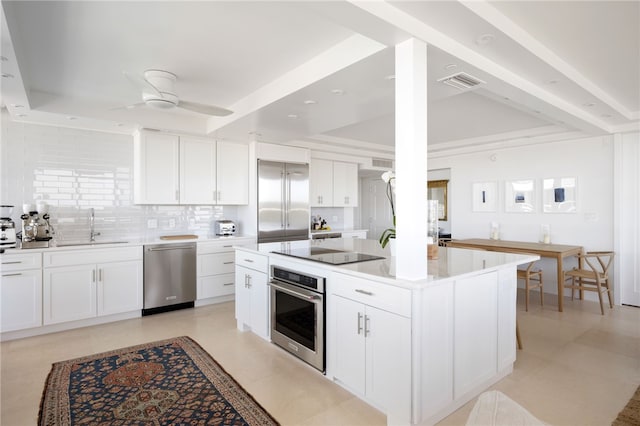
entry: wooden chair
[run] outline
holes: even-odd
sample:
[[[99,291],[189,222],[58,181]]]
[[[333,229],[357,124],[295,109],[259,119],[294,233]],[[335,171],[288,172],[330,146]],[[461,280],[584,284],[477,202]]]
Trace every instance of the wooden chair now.
[[[608,273],[614,258],[614,252],[602,252],[592,251],[578,256],[581,267],[564,272],[565,280],[564,288],[571,288],[572,301],[574,298],[574,290],[580,290],[581,299],[583,291],[594,291],[598,292],[601,314],[604,315],[602,293],[607,292],[610,308],[613,308],[612,297],[612,291]],[[570,284],[565,283],[570,279]]]
[[[529,295],[531,289],[540,288],[540,302],[543,307],[543,282],[542,271],[538,269],[533,269],[535,262],[530,262],[525,270],[519,269],[517,271],[517,278],[525,280],[525,305],[526,311],[528,311],[529,301]]]

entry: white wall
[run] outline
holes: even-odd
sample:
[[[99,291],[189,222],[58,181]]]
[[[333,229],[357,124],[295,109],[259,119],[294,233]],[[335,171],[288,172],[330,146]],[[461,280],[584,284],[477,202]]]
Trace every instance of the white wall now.
[[[49,203],[51,219],[59,240],[75,240],[89,237],[88,208],[95,208],[96,231],[101,232],[101,239],[154,237],[165,234],[195,233],[208,235],[213,221],[222,218],[235,219],[237,208],[217,206],[143,206],[133,204],[133,137],[126,135],[13,122],[3,113],[2,118],[0,203],[16,206],[12,216],[19,231],[21,227],[19,218],[22,204],[43,200]],[[150,222],[158,226],[149,228]]]
[[[450,195],[451,230],[453,239],[472,238],[489,238],[490,222],[499,222],[502,240],[539,241],[541,224],[550,225],[552,243],[584,246],[585,250],[613,250],[613,142],[611,136],[605,136],[515,148],[429,159],[429,169],[451,168]],[[542,213],[542,178],[577,177],[577,212],[572,214]],[[532,179],[536,182],[536,207],[533,213],[505,213],[505,180]],[[472,183],[495,181],[498,185],[498,203],[496,212],[472,212]],[[556,293],[555,262],[544,258],[540,263],[544,270],[545,292]],[[574,263],[567,262],[564,269],[570,268]]]

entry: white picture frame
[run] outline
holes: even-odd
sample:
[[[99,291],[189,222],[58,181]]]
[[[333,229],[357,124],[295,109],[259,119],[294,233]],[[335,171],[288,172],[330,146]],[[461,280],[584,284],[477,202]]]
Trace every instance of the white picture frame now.
[[[472,212],[493,212],[497,211],[498,199],[497,182],[493,181],[487,182],[477,182],[472,184]]]
[[[561,177],[559,178],[544,178],[542,181],[542,204],[544,213],[577,213],[577,177]]]
[[[505,181],[505,212],[524,213],[535,213],[536,209],[536,202],[535,198],[536,190],[536,184],[534,179],[521,179],[517,180],[513,180]]]

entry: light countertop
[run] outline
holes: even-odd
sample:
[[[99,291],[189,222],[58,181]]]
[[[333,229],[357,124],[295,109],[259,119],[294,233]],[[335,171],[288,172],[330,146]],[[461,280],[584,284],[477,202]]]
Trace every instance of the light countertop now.
[[[315,267],[387,283],[393,285],[410,288],[416,288],[429,284],[435,284],[440,281],[455,279],[530,262],[539,259],[537,255],[519,254],[440,247],[438,259],[429,261],[427,266],[428,272],[427,278],[415,281],[398,279],[395,272],[396,258],[391,256],[388,248],[382,249],[377,241],[360,239],[341,239],[295,241],[282,243],[250,244],[236,249],[257,252],[269,255],[270,263],[274,264],[282,260]],[[299,248],[308,248],[310,247],[321,247],[347,251],[352,251],[386,257],[382,259],[342,265],[333,265],[276,254],[271,252]]]
[[[151,244],[170,244],[196,242],[197,243],[227,241],[233,242],[242,239],[250,238],[255,240],[255,236],[238,235],[226,236],[204,235],[197,235],[198,238],[191,238],[168,240],[163,240],[158,237],[146,238],[134,237],[136,238],[110,238],[96,237],[96,244],[80,241],[62,241],[56,242],[53,246],[46,248],[31,248],[27,249],[17,248],[9,248],[5,249],[5,254],[18,253],[30,253],[45,252],[67,250],[89,250],[103,248],[111,248],[146,245]],[[63,244],[59,247],[57,244]]]

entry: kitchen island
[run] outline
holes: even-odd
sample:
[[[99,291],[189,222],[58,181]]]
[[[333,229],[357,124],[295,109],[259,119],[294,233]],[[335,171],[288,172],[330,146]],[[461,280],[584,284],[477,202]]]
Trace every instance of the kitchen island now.
[[[516,356],[515,320],[516,316],[516,266],[536,260],[538,256],[448,248],[439,248],[439,259],[428,261],[428,277],[418,281],[401,280],[395,277],[395,260],[373,240],[344,239],[263,244],[236,248],[236,313],[239,329],[250,329],[269,340],[270,320],[268,281],[271,268],[275,266],[325,278],[326,332],[326,377],[342,386],[385,413],[389,424],[434,424],[476,396],[491,385],[511,373]],[[384,256],[383,259],[340,265],[334,265],[273,253],[292,251],[298,253],[319,248]],[[245,291],[248,271],[254,274],[248,281],[253,294],[247,299],[241,296],[242,279],[239,275],[245,274]]]

